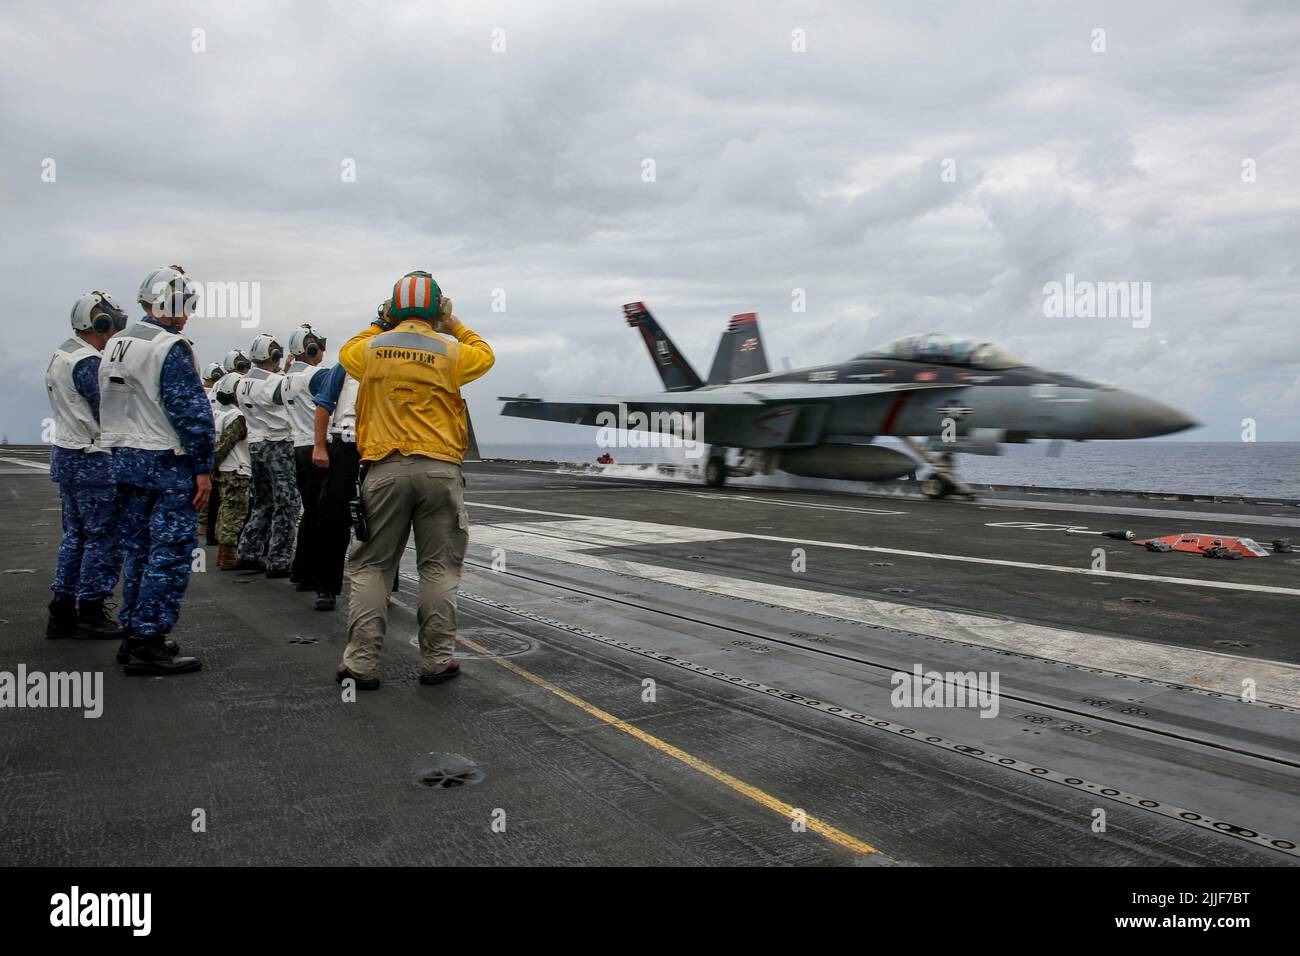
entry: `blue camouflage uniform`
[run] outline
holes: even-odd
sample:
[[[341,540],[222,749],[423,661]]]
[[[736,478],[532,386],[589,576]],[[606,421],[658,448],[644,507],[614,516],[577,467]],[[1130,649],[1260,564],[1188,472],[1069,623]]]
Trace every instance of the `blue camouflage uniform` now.
[[[110,596],[116,584],[122,559],[122,553],[114,525],[115,493],[111,454],[56,446],[51,447],[50,479],[59,484],[63,529],[52,589],[56,597],[90,601],[101,600]],[[73,385],[90,407],[95,419],[99,420],[99,388],[98,377],[101,360],[98,356],[86,356],[73,367]]]
[[[117,486],[118,533],[124,545],[123,602],[118,621],[140,638],[167,634],[175,626],[191,569],[192,554],[197,545],[197,512],[192,503],[196,476],[212,472],[216,438],[212,410],[190,348],[178,339],[163,361],[160,386],[161,404],[186,453],[180,456],[172,451],[119,447],[113,451],[113,471]],[[166,328],[149,316],[142,321]]]

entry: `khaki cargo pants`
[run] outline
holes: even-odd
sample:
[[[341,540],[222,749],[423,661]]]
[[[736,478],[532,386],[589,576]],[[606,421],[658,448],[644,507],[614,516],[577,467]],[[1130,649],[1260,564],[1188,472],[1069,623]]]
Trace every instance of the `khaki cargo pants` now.
[[[468,542],[468,521],[464,506],[464,486],[460,465],[419,456],[403,456],[396,453],[369,466],[361,491],[367,512],[370,541],[354,541],[348,556],[348,574],[351,586],[348,614],[348,643],[342,663],[358,678],[376,677],[386,630],[389,594],[409,534],[414,530],[420,585],[418,623],[422,673],[437,673],[446,669],[452,658],[456,631],[456,598]]]

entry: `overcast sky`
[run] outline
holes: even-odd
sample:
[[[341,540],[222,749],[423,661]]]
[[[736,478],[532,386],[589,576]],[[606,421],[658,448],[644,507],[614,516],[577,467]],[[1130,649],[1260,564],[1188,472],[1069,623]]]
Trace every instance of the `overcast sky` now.
[[[583,440],[583,429],[499,418],[495,395],[610,393],[660,387],[647,355],[622,318],[621,304],[644,299],[703,374],[729,315],[758,311],[772,365],[832,362],[904,333],[940,328],[1001,343],[1032,362],[1156,396],[1207,423],[1187,440],[1238,440],[1243,417],[1257,420],[1259,441],[1300,439],[1300,7],[1293,3],[642,3],[76,3],[8,1],[0,7],[0,275],[6,300],[0,319],[0,434],[34,442],[48,413],[42,380],[51,350],[67,336],[70,305],[92,287],[131,304],[147,271],[177,261],[199,282],[259,282],[263,328],[280,336],[307,320],[329,335],[329,362],[405,271],[428,268],[498,355],[494,371],[466,390],[483,441]],[[1070,273],[1078,280],[1151,282],[1152,323],[1141,330],[1128,318],[1046,318],[1043,286]],[[205,362],[254,336],[236,317],[195,319],[187,330]],[[794,289],[806,290],[806,312],[791,311]],[[504,289],[506,312],[492,312],[493,289]]]

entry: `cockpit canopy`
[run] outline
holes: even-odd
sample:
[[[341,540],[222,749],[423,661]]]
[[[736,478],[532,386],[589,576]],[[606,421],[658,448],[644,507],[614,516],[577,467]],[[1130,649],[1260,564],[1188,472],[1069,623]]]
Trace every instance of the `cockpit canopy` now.
[[[1003,369],[1025,367],[1029,364],[995,344],[964,338],[941,332],[928,332],[901,337],[856,357],[860,359],[881,358],[936,364],[964,366],[983,369]]]

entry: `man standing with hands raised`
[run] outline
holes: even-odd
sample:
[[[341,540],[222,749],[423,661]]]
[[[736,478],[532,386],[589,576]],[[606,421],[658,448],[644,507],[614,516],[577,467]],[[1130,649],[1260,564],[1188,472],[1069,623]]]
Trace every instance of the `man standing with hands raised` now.
[[[495,362],[491,347],[453,315],[452,304],[428,272],[416,271],[401,277],[393,288],[388,319],[381,318],[343,345],[339,362],[359,383],[356,404],[356,446],[362,463],[361,499],[369,535],[359,536],[347,560],[351,591],[348,619],[349,640],[336,680],[354,679],[359,690],[379,687],[378,665],[386,629],[389,591],[407,539],[414,528],[420,582],[419,634],[421,653],[420,684],[437,684],[457,676],[461,666],[452,658],[456,631],[456,597],[468,541],[468,521],[464,506],[461,465],[468,438],[467,413],[459,388],[485,374]]]

